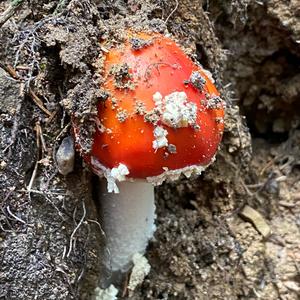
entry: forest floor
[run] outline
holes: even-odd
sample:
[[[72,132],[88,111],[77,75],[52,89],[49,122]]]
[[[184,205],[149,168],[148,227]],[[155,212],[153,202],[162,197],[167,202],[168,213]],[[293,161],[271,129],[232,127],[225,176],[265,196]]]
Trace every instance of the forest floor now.
[[[102,262],[105,251],[105,237],[98,225],[94,184],[97,179],[83,164],[78,154],[75,159],[75,171],[64,177],[56,169],[55,154],[64,137],[71,135],[70,115],[75,112],[81,115],[93,112],[101,78],[95,76],[101,52],[100,39],[118,40],[120,32],[125,28],[148,29],[169,33],[206,68],[210,70],[227,104],[224,137],[215,163],[201,177],[164,184],[156,189],[157,229],[145,255],[151,266],[151,271],[142,283],[133,291],[128,291],[125,284],[121,293],[125,299],[275,299],[291,300],[300,298],[300,0],[273,0],[265,1],[238,0],[216,1],[184,0],[180,1],[158,0],[83,1],[32,0],[28,1],[0,1],[0,207],[0,299],[92,299],[100,274],[103,270]],[[89,142],[89,131],[85,131],[86,141]]]

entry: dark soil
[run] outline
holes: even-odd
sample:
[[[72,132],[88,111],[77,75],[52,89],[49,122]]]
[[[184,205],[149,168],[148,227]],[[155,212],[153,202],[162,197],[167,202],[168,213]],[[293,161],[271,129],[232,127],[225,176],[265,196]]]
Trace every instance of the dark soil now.
[[[102,51],[100,41],[105,40],[113,45],[123,39],[125,27],[168,33],[191,55],[212,73],[227,105],[224,138],[216,161],[201,177],[188,180],[184,178],[174,183],[164,184],[156,189],[157,215],[157,231],[147,250],[146,256],[151,266],[151,271],[142,284],[129,296],[125,285],[121,292],[126,299],[299,299],[300,293],[300,54],[300,1],[272,0],[268,1],[230,0],[224,1],[168,0],[72,1],[45,0],[11,1],[0,2],[0,209],[0,299],[93,299],[94,291],[104,270],[101,262],[106,254],[105,235],[99,226],[93,184],[97,180],[76,153],[74,171],[64,176],[57,171],[63,164],[55,155],[65,137],[72,138],[71,114],[79,119],[82,151],[89,151],[95,123],[96,103],[105,97],[101,88]],[[4,21],[10,3],[14,4],[13,13]],[[245,207],[252,208],[253,215],[245,217]],[[68,146],[71,168],[73,148]],[[263,222],[258,222],[255,216],[259,212]]]

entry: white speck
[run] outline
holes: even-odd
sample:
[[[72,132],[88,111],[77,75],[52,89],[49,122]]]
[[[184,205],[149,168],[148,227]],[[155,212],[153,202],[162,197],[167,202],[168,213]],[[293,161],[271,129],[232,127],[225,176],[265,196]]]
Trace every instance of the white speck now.
[[[107,186],[108,192],[110,192],[119,193],[119,189],[116,183],[116,179],[118,181],[125,181],[126,179],[126,175],[130,174],[129,173],[129,171],[126,165],[120,163],[118,167],[115,167],[111,169],[110,174],[106,177],[107,179]]]
[[[162,105],[163,96],[158,92],[156,92],[153,96],[153,101],[154,101],[156,106],[159,107]]]
[[[95,296],[94,295],[94,300],[116,300],[117,298],[118,290],[113,286],[115,285],[110,285],[109,287],[105,289],[100,289],[102,288],[97,287],[94,292]]]
[[[116,181],[123,181],[127,180],[126,175],[128,175],[129,171],[126,165],[121,163],[116,167],[110,169],[101,164],[95,157],[91,157],[91,164],[93,168],[93,170],[97,175],[101,177],[105,177],[107,180],[107,189],[109,193],[119,193],[119,189],[116,183]]]
[[[133,292],[138,285],[142,283],[145,277],[150,271],[150,266],[147,260],[144,256],[139,253],[135,253],[137,254],[134,254],[132,259],[134,264],[134,266],[131,273],[128,286],[128,290],[132,292]]]
[[[163,98],[159,92],[156,92],[153,96],[154,101],[157,109],[161,112],[161,119],[162,123],[170,127],[177,128],[183,127],[187,127],[190,125],[196,125],[197,111],[197,106],[194,102],[189,102],[187,96],[185,92],[174,92],[168,95]]]
[[[206,105],[208,109],[220,109],[224,107],[225,106],[225,102],[218,96],[214,95],[208,99],[207,103]]]
[[[200,91],[202,91],[206,83],[206,82],[205,78],[201,76],[201,74],[197,71],[192,71],[192,73],[189,79],[189,82],[196,88]]]
[[[162,127],[160,126],[156,126],[153,132],[155,139],[153,142],[153,148],[156,150],[163,147],[168,146],[168,139],[165,137],[168,135],[168,131],[166,130]]]

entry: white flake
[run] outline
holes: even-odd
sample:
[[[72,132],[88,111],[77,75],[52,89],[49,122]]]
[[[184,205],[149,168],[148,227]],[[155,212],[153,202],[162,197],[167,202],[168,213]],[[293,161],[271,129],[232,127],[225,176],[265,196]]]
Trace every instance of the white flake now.
[[[126,175],[130,174],[129,173],[129,171],[126,165],[120,163],[118,167],[115,167],[111,169],[110,174],[107,174],[106,179],[107,177],[107,186],[108,192],[110,192],[119,193],[119,189],[116,183],[116,179],[118,181],[125,181],[126,179]]]
[[[133,292],[137,286],[143,282],[145,277],[146,276],[147,276],[150,271],[150,266],[147,260],[144,256],[139,253],[135,253],[132,258],[134,266],[133,267],[130,277],[128,287],[129,291]]]
[[[107,189],[109,193],[113,192],[115,193],[119,193],[119,189],[116,183],[116,181],[124,181],[128,178],[125,176],[129,174],[129,171],[126,165],[121,163],[118,166],[111,169],[106,167],[99,162],[99,160],[92,156],[91,158],[91,162],[93,169],[94,173],[95,173],[100,177],[105,177],[107,180]]]
[[[164,97],[165,105],[162,117],[162,121],[169,126],[177,128],[182,127],[186,127],[189,125],[195,124],[197,115],[197,108],[196,104],[191,102],[187,102],[187,96],[185,92],[175,92],[168,95]]]
[[[153,132],[155,139],[153,142],[153,148],[156,150],[163,147],[168,146],[168,141],[166,137],[168,135],[168,131],[163,128],[164,127],[158,126],[156,126]]]
[[[162,123],[170,127],[177,128],[183,127],[187,127],[190,125],[196,125],[197,110],[197,106],[194,102],[189,102],[186,93],[182,91],[183,92],[174,92],[168,95],[163,98],[161,94],[157,91],[153,96],[153,100],[157,109],[158,109],[161,114],[161,119]]]
[[[95,294],[94,299],[97,300],[116,300],[117,298],[118,290],[111,284],[108,288],[104,289],[97,287],[94,292]]]
[[[156,92],[153,96],[153,100],[155,103],[156,107],[161,107],[162,103],[163,97],[159,92]]]
[[[111,177],[112,177],[116,180],[120,181],[124,181],[126,178],[125,176],[129,174],[129,170],[128,170],[127,166],[121,163],[120,163],[118,167],[115,167],[111,169]]]
[[[146,178],[148,182],[149,182],[156,186],[161,184],[165,181],[172,181],[177,180],[180,176],[182,174],[189,178],[192,175],[199,175],[211,164],[215,161],[215,157],[213,157],[210,162],[206,165],[193,165],[185,167],[180,169],[170,170],[167,168],[163,168],[164,170],[165,171],[161,174],[156,176],[148,177]]]

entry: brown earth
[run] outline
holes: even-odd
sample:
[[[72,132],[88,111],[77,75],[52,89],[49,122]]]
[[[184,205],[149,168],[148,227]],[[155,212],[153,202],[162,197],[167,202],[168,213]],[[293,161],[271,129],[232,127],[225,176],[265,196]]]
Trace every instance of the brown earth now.
[[[299,299],[300,295],[300,58],[300,0],[251,1],[247,0],[207,1],[130,0],[110,1],[73,0],[69,1],[31,1],[1,1],[0,6],[0,148],[0,262],[0,299],[91,299],[103,268],[101,262],[106,254],[105,237],[99,226],[93,186],[97,179],[83,166],[81,158],[76,154],[74,171],[67,176],[59,175],[54,157],[64,137],[70,136],[70,113],[76,113],[83,121],[82,134],[87,150],[90,146],[91,122],[89,117],[95,110],[95,104],[101,96],[99,89],[102,51],[99,43],[100,39],[107,39],[113,44],[122,39],[122,29],[133,27],[171,33],[174,38],[207,69],[211,70],[227,104],[226,129],[217,160],[201,177],[162,185],[156,189],[157,215],[157,231],[148,248],[146,255],[152,268],[143,283],[129,297],[125,285],[123,291],[126,299]],[[10,4],[19,3],[10,15],[6,14]]]

